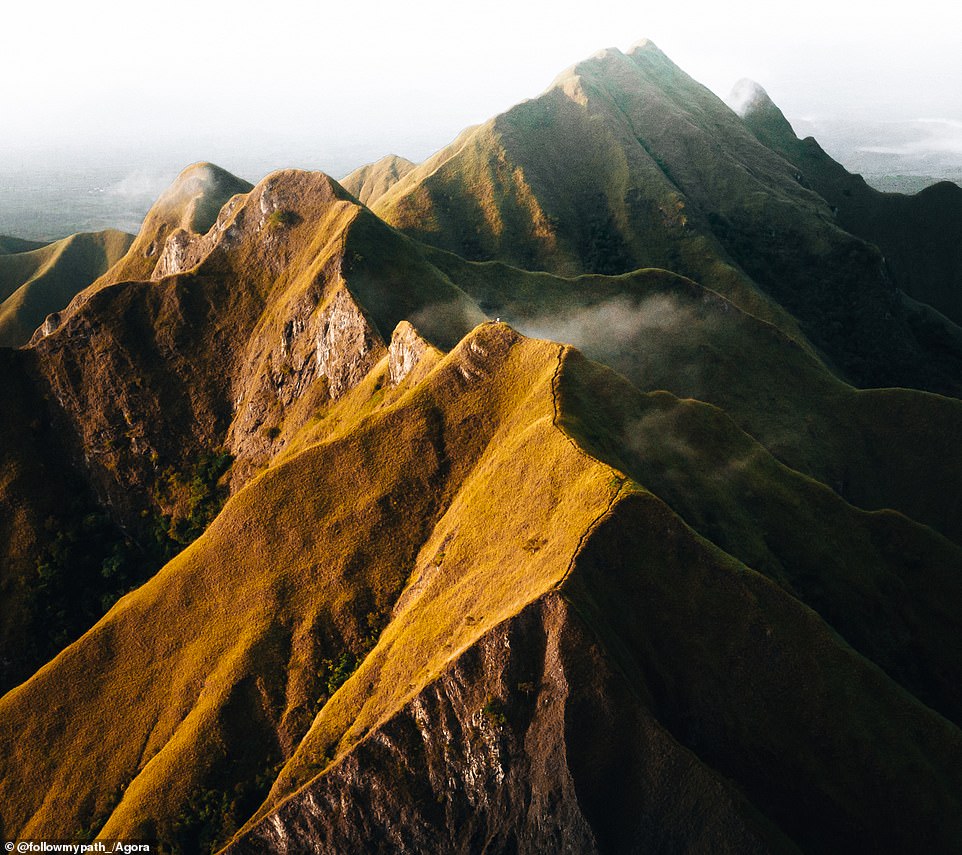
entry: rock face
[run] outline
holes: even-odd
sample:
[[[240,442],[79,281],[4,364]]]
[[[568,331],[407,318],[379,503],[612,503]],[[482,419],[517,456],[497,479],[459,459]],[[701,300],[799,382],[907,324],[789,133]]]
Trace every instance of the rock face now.
[[[643,710],[568,603],[554,593],[489,632],[437,680],[388,721],[370,733],[346,756],[228,847],[227,853],[370,852],[545,852],[576,853],[654,851],[770,852],[742,797],[728,783],[709,774]],[[624,791],[641,783],[648,797],[628,806]],[[631,767],[630,776],[615,772]]]
[[[346,291],[342,290],[337,293],[318,318],[316,339],[316,361],[318,374],[327,380],[329,396],[336,400],[359,383],[384,353],[384,344],[365,317],[357,304]]]
[[[397,327],[392,335],[388,351],[388,363],[389,381],[392,386],[396,386],[409,376],[420,363],[426,353],[433,348],[417,331],[408,321],[402,321]]]

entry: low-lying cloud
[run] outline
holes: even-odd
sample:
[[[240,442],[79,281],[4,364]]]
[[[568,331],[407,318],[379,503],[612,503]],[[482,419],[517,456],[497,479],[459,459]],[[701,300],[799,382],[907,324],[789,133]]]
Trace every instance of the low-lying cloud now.
[[[589,355],[608,354],[618,352],[647,332],[669,330],[681,324],[691,323],[693,319],[691,310],[666,294],[656,294],[638,300],[622,294],[595,304],[576,308],[570,311],[545,314],[528,319],[508,320],[521,332],[526,335],[572,345],[584,351]]]

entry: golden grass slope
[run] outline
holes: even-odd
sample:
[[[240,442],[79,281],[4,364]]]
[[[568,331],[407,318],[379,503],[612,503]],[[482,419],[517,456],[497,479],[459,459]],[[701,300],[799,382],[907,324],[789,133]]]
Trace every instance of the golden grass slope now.
[[[339,183],[363,203],[370,206],[416,166],[413,162],[396,155],[387,155],[377,161],[360,167],[341,179]]]
[[[629,850],[645,832],[640,818],[666,797],[675,805],[684,791],[697,801],[708,848],[724,849],[743,821],[774,848],[852,846],[869,839],[880,851],[898,851],[922,837],[933,851],[950,851],[962,834],[959,822],[942,825],[934,818],[956,812],[962,700],[957,690],[961,660],[951,643],[960,630],[956,604],[962,601],[961,548],[894,514],[869,514],[848,506],[826,488],[781,465],[712,407],[662,394],[642,395],[611,373],[563,350],[553,380],[559,427],[616,467],[607,471],[613,499],[586,530],[559,584],[589,640],[551,662],[539,682],[513,683],[538,663],[515,664],[475,685],[478,663],[497,661],[502,644],[536,656],[542,627],[490,606],[491,587],[526,590],[514,567],[456,548],[464,526],[443,525],[448,516],[470,514],[469,506],[455,502],[435,531],[376,648],[325,707],[256,816],[227,851],[340,851],[362,841],[403,839],[454,851],[464,844],[450,823],[486,826],[495,840],[524,834],[527,805],[512,801],[510,776],[526,761],[523,793],[537,793],[546,783],[524,752],[538,738],[538,720],[571,682],[590,680],[612,668],[629,685],[580,698],[575,688],[545,750],[575,777],[581,808],[601,841]],[[444,607],[430,618],[431,641],[417,661],[459,654],[426,685],[404,683],[405,670],[384,672],[421,645],[421,631],[396,635],[433,594]],[[618,728],[629,715],[616,699],[630,693],[632,716],[650,716],[644,727],[670,733],[671,747],[659,746],[657,762],[644,738]],[[726,831],[715,830],[706,815],[727,802],[723,781],[733,782],[765,819],[738,802]],[[518,483],[485,482],[478,514],[493,505],[508,514]],[[684,784],[672,779],[669,760],[681,743],[699,759]],[[488,631],[464,647],[458,624]],[[578,659],[590,643],[604,650],[590,666]],[[393,694],[397,712],[387,718],[376,699]],[[531,603],[556,611],[550,587]],[[921,781],[921,791],[905,795],[899,780]],[[456,637],[438,650],[437,625]],[[536,553],[551,543],[534,537],[526,546]],[[710,542],[712,536],[742,557],[742,562]],[[903,562],[907,550],[921,558],[910,567]],[[515,446],[512,459],[524,462],[526,451]],[[490,612],[501,622],[488,630]]]
[[[618,491],[603,473],[553,428],[552,377],[558,366],[558,346],[522,342],[503,326],[482,327],[394,407],[374,415],[343,439],[309,448],[259,478],[234,498],[207,534],[139,591],[120,602],[89,634],[3,701],[4,831],[24,835],[51,828],[70,835],[96,817],[111,814],[105,834],[164,833],[195,789],[214,779],[248,776],[265,757],[292,757],[312,722],[321,687],[320,660],[361,645],[369,612],[386,617],[399,608],[381,642],[394,651],[381,683],[384,696],[370,698],[358,720],[350,688],[311,730],[311,740],[330,740],[337,721],[345,749],[368,726],[444,665],[452,654],[539,591],[562,576],[578,537]],[[504,566],[511,574],[501,585],[475,586],[457,570],[469,554],[476,566]],[[422,560],[431,566],[416,585],[419,595],[397,605],[400,593]],[[532,515],[518,516],[505,503],[520,490],[530,494]],[[66,694],[39,717],[29,712],[57,684]],[[514,463],[519,447],[529,448],[531,471]],[[505,491],[505,502],[489,502],[484,496],[493,487]],[[553,473],[535,448],[556,458]],[[89,758],[69,769],[59,758]],[[100,769],[96,788],[84,769]],[[301,775],[297,758],[287,776]],[[202,607],[205,619],[197,621],[193,606]],[[451,556],[438,552],[447,537]],[[165,626],[161,633],[145,631],[147,625]],[[441,584],[454,572],[453,590]],[[28,713],[35,723],[22,729]]]
[[[46,380],[84,454],[91,478],[119,511],[135,516],[148,504],[150,486],[164,465],[180,466],[198,451],[224,444],[238,459],[233,472],[236,487],[283,448],[301,425],[357,384],[381,357],[398,322],[426,314],[418,326],[434,341],[449,347],[485,316],[463,292],[423,260],[411,242],[386,228],[327,175],[289,170],[270,175],[248,194],[232,197],[205,234],[172,233],[158,249],[151,281],[96,283],[63,312],[62,327],[33,344]],[[346,284],[346,271],[359,266],[364,265]]]
[[[93,282],[125,254],[133,241],[133,236],[117,231],[77,234],[34,249],[0,254],[0,346],[17,347],[27,343],[36,328],[42,324],[47,315],[64,309],[74,296]]]
[[[721,769],[767,805],[756,776],[774,774],[780,786],[830,794],[840,828],[856,829],[877,818],[875,804],[859,804],[860,784],[842,795],[827,781],[829,758],[819,743],[795,753],[794,709],[811,710],[819,722],[835,707],[832,741],[867,727],[865,740],[892,743],[869,759],[884,780],[907,753],[911,736],[894,733],[889,723],[907,716],[929,735],[910,750],[951,778],[959,732],[896,687],[904,657],[884,677],[797,602],[806,579],[834,588],[829,601],[844,613],[846,590],[860,603],[865,582],[847,549],[869,568],[886,559],[875,517],[846,506],[828,491],[784,469],[711,408],[625,390],[603,369],[586,366],[558,345],[522,339],[503,325],[483,325],[393,403],[373,401],[351,430],[291,452],[234,497],[208,532],[146,585],[122,600],[93,630],[0,702],[0,750],[4,831],[15,836],[70,836],[91,826],[105,837],[155,836],[167,842],[183,838],[205,793],[222,793],[259,776],[275,782],[263,807],[236,802],[226,810],[218,840],[253,814],[264,816],[386,723],[488,632],[567,580],[575,604],[631,679],[639,679],[637,657],[681,684],[653,708],[683,741],[695,739],[680,704],[692,705],[685,669],[720,668],[736,648],[706,640],[703,647],[674,649],[678,632],[643,641],[622,623],[627,602],[639,602],[634,581],[594,584],[592,577],[639,562],[672,610],[702,587],[747,599],[750,609],[736,621],[747,631],[760,619],[776,631],[796,668],[828,660],[819,692],[810,698],[801,683],[767,711],[728,702],[709,744]],[[958,548],[904,520],[893,529],[921,559],[926,575],[911,581],[909,599],[892,600],[889,588],[874,593],[917,614],[906,642],[938,674],[936,703],[957,718],[957,655],[928,641],[958,632]],[[584,450],[600,442],[584,425],[599,417],[618,443],[648,442],[644,456],[624,462],[628,472],[647,478],[709,534],[713,511],[736,551],[766,567],[776,585],[699,539],[663,502]],[[739,608],[707,601],[697,619],[682,608],[680,628],[709,639]],[[346,650],[364,659],[356,672],[328,699],[324,663]],[[756,522],[741,508],[742,477],[773,509]],[[805,543],[830,543],[849,579],[835,580],[836,567]],[[866,616],[868,639],[851,639],[868,654],[877,654],[878,619]],[[583,550],[627,557],[606,559],[586,573],[577,570]],[[775,751],[786,777],[751,758]],[[749,748],[747,761],[721,749],[728,737]],[[650,420],[648,427],[618,439],[626,419]],[[802,542],[793,540],[792,522],[810,509]],[[674,594],[664,590],[680,573],[696,574]],[[656,699],[664,689],[646,677],[641,696]],[[668,437],[702,445],[686,458]],[[612,543],[628,542],[624,550],[607,545],[612,518],[622,520]],[[633,592],[618,608],[605,606],[618,589]],[[776,804],[771,811],[788,824],[800,815]],[[718,476],[699,467],[701,456],[718,459]],[[852,676],[867,690],[853,699],[847,692]],[[348,395],[328,416],[355,406]],[[655,477],[673,466],[677,483]],[[947,793],[926,777],[925,792]],[[716,714],[695,703],[706,723]],[[364,656],[372,631],[378,644]],[[919,804],[906,807],[916,824]]]
[[[224,441],[238,456],[234,496],[208,532],[35,675],[0,700],[0,800],[6,836],[147,835],[188,848],[227,841],[237,828],[290,804],[432,686],[488,633],[562,586],[648,711],[714,774],[733,781],[795,838],[825,804],[840,835],[885,822],[849,765],[844,793],[829,779],[836,746],[852,739],[881,780],[929,768],[907,808],[920,828],[925,803],[949,805],[958,746],[959,717],[959,548],[920,522],[959,538],[958,401],[906,390],[853,391],[788,335],[693,281],[659,270],[569,279],[467,261],[424,247],[386,226],[326,176],[285,170],[226,204],[205,233],[175,232],[159,248],[150,281],[102,283],[73,303],[59,328],[23,352],[37,367],[93,482],[118,514],[135,522],[163,465]],[[732,695],[711,681],[718,710],[694,697],[704,671],[742,663],[742,682],[781,650],[774,684],[756,688],[763,701],[740,713]],[[658,609],[637,590],[640,578],[680,620],[672,632],[645,637],[623,610]],[[504,324],[475,324],[488,314],[531,332],[577,343],[632,381],[585,362],[556,343],[524,339]],[[795,744],[796,708],[827,729],[832,708],[842,710],[837,728],[802,750]],[[742,639],[762,631],[762,646],[726,646],[718,640],[733,613]],[[813,699],[789,681],[796,662],[821,689]],[[340,687],[329,682],[343,655],[361,663]],[[714,604],[704,576],[723,579],[727,606]],[[586,549],[608,557],[581,575],[575,570]],[[775,649],[765,640],[785,619],[789,632]],[[908,441],[915,448],[904,460],[891,451]],[[913,721],[911,734],[890,732],[902,719]],[[685,582],[666,594],[663,573]],[[888,755],[868,752],[872,739],[888,745]],[[915,730],[929,734],[913,749]]]

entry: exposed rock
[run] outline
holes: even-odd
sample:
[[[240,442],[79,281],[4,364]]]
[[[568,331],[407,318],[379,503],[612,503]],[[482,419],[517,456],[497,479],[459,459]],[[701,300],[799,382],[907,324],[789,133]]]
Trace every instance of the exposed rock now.
[[[195,254],[190,252],[192,241],[191,235],[185,229],[176,229],[167,239],[151,278],[155,280],[182,272],[192,266],[186,263],[189,256]]]
[[[347,290],[340,290],[320,315],[316,340],[316,357],[318,374],[327,378],[330,397],[335,400],[358,384],[383,354],[384,344],[377,332],[373,328]]]
[[[345,757],[264,818],[226,850],[233,855],[265,852],[539,852],[662,851],[763,852],[771,848],[739,793],[672,740],[631,692],[567,602],[553,593],[489,632],[391,719],[372,732]]]
[[[420,362],[424,355],[432,346],[422,338],[416,329],[406,321],[402,321],[396,328],[392,336],[388,351],[389,361],[389,381],[392,386],[396,386],[404,380]]]
[[[384,355],[386,345],[348,290],[340,286],[327,301],[321,300],[323,280],[302,294],[290,308],[279,334],[266,332],[271,345],[259,362],[259,372],[243,380],[248,393],[235,400],[235,417],[227,443],[241,464],[235,469],[243,477],[247,462],[260,463],[271,456],[281,438],[281,423],[290,430],[299,427],[310,411],[302,409],[290,420],[296,404],[310,397],[316,406],[341,397],[357,385]],[[337,278],[337,271],[328,271],[326,278]]]
[[[47,316],[41,328],[43,337],[49,335],[59,327],[61,320],[59,312],[53,312]]]

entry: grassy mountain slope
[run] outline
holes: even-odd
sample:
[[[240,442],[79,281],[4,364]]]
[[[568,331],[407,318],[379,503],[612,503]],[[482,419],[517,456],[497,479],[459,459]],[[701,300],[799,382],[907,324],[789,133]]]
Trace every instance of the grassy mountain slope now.
[[[782,113],[760,86],[750,81],[740,81],[733,93],[733,101],[746,124],[761,142],[797,166],[805,183],[829,201],[843,227],[880,248],[895,283],[912,297],[935,308],[958,325],[962,323],[962,188],[950,182],[940,182],[911,196],[880,192],[869,186],[860,176],[851,174],[835,161],[811,138],[799,139]]]
[[[150,583],[117,606],[93,632],[3,702],[24,711],[33,706],[32,695],[64,677],[61,668],[105,675],[100,685],[69,680],[87,701],[109,698],[132,692],[143,698],[128,729],[121,729],[96,751],[116,778],[97,788],[99,803],[143,769],[149,774],[129,785],[112,825],[129,829],[151,817],[172,819],[210,769],[197,762],[203,755],[217,761],[211,740],[223,740],[227,750],[221,761],[235,770],[242,739],[260,762],[281,739],[289,753],[311,721],[311,710],[323,693],[322,660],[363,647],[365,637],[387,618],[433,525],[451,502],[483,499],[482,485],[501,477],[511,444],[491,443],[498,430],[518,442],[512,422],[532,423],[531,443],[543,433],[531,408],[540,409],[550,430],[552,401],[550,378],[557,365],[557,346],[535,345],[514,348],[515,338],[499,327],[466,343],[432,374],[432,381],[411,398],[410,406],[372,416],[367,427],[331,444],[311,447],[255,481],[231,501],[217,525]],[[36,780],[4,808],[6,828],[45,827],[52,821],[66,831],[90,820],[79,811],[104,808],[90,803],[86,776],[38,761],[29,775],[61,775],[57,789],[65,797],[47,809],[30,800],[46,789]],[[592,515],[591,488],[602,510],[611,491],[606,484],[565,477],[584,468],[585,462],[559,435],[556,442],[572,461],[548,478],[529,480],[527,489],[578,496],[575,509],[586,521],[562,526],[548,554],[572,548]],[[128,645],[123,639],[141,630],[149,614],[180,615],[185,636],[170,625],[121,667],[95,668],[92,661]],[[52,715],[38,721],[38,732],[51,739],[52,729],[67,728],[49,757],[90,750],[90,720]],[[487,539],[491,526],[478,522],[474,537],[488,541],[493,560],[507,549],[537,565],[537,549],[526,553],[521,535],[530,523],[521,519],[518,535]],[[172,668],[178,684],[148,701],[155,668]],[[524,595],[526,573],[518,566],[516,581],[489,592],[512,603]],[[529,377],[523,352],[544,350],[544,376]],[[244,732],[232,736],[217,725],[228,702],[236,707],[225,722],[250,721]],[[193,621],[184,603],[202,596],[210,622]],[[250,692],[259,682],[278,703],[265,721],[260,689]],[[432,649],[432,623],[421,623],[423,650]],[[531,497],[552,519],[555,503]],[[2,717],[5,727],[18,717],[7,708]],[[458,614],[459,631],[477,634]],[[517,488],[526,482],[520,471],[509,480]],[[245,534],[257,518],[255,542]],[[234,628],[239,619],[247,628],[240,637]],[[391,691],[406,691],[396,680]],[[445,661],[442,647],[433,654]],[[501,514],[494,503],[488,513]]]
[[[463,136],[461,140],[405,176],[372,205],[376,213],[418,239],[474,260],[499,259],[520,267],[562,273],[621,273],[644,266],[670,269],[702,283],[803,343],[797,327],[849,379],[860,385],[908,385],[957,394],[962,356],[955,347],[944,348],[913,325],[886,274],[879,251],[845,231],[822,196],[800,183],[799,169],[761,143],[726,105],[676,67],[654,46],[645,42],[626,55],[611,49],[576,65],[539,98],[525,102]]]
[[[905,389],[856,391],[836,378],[820,363],[777,329],[743,312],[716,293],[667,271],[645,270],[618,277],[583,277],[568,279],[524,272],[496,263],[475,264],[432,249],[425,256],[473,298],[489,316],[502,318],[524,333],[574,344],[593,359],[614,368],[643,391],[661,390],[715,404],[784,463],[824,483],[851,502],[866,509],[895,508],[961,542],[962,514],[958,486],[962,479],[952,449],[962,429],[962,406],[957,400]],[[907,438],[917,453],[905,456],[891,451]]]
[[[227,207],[206,235],[171,239],[157,254],[166,274],[150,282],[99,285],[64,312],[61,326],[32,347],[34,392],[57,437],[64,471],[74,471],[84,499],[70,518],[61,517],[54,529],[74,532],[82,544],[98,537],[103,546],[55,552],[58,573],[50,595],[58,603],[79,579],[96,595],[76,620],[56,619],[56,639],[75,638],[107,605],[173,549],[182,548],[204,528],[229,480],[236,490],[288,448],[302,446],[304,425],[326,425],[331,408],[363,384],[340,428],[347,431],[372,395],[390,396],[395,382],[366,380],[386,354],[403,382],[408,344],[391,336],[401,321],[412,321],[413,349],[449,348],[484,317],[502,317],[523,331],[576,344],[592,357],[617,369],[642,390],[664,390],[716,404],[781,460],[865,509],[894,508],[958,541],[962,538],[962,506],[954,446],[962,417],[958,402],[906,390],[855,392],[773,327],[742,312],[717,294],[662,270],[568,280],[491,264],[475,264],[421,246],[385,226],[324,175],[277,173]],[[38,560],[33,543],[52,543],[47,510],[32,514],[32,537],[0,573],[6,585],[31,586]],[[38,652],[11,647],[6,685],[43,661]],[[84,532],[89,515],[123,526],[108,537]],[[906,440],[918,450],[910,458],[890,451]],[[14,486],[8,501],[24,504],[32,494]],[[23,459],[33,453],[13,442],[9,453]],[[66,572],[80,555],[87,570]],[[16,637],[19,619],[5,624]]]
[[[25,344],[48,315],[65,308],[75,295],[88,286],[127,252],[134,237],[118,231],[77,234],[38,248],[0,255],[0,347],[15,347]]]
[[[41,612],[59,646],[13,644],[5,650],[2,687],[22,678],[101,615],[108,604],[166,555],[190,542],[208,522],[231,480],[236,490],[286,446],[303,423],[315,422],[386,355],[393,330],[402,319],[435,302],[461,312],[463,325],[427,324],[447,346],[485,316],[436,271],[400,254],[382,261],[384,280],[366,286],[361,275],[354,290],[379,303],[370,321],[341,279],[346,228],[359,216],[373,218],[325,175],[290,172],[270,176],[248,197],[238,197],[206,235],[196,235],[193,242],[174,237],[158,253],[169,274],[154,281],[95,285],[64,311],[60,327],[37,338],[11,392],[10,412],[21,415],[6,447],[10,470],[36,469],[33,456],[52,464],[84,499],[64,503],[63,513],[53,514],[44,493],[46,479],[12,478],[1,498],[11,506],[31,509],[0,568],[0,585],[22,592],[3,611],[5,633],[11,638],[30,639],[19,604],[37,587],[41,564],[53,574],[43,585],[51,604]],[[51,425],[52,447],[38,452],[25,428],[32,420]],[[66,611],[59,606],[77,584],[90,591],[90,606]],[[395,303],[388,299],[396,284],[389,276],[419,277],[421,290],[398,289]],[[109,521],[110,532],[89,529],[87,519]],[[431,347],[416,337],[399,349]],[[399,363],[396,382],[408,371]],[[376,288],[389,288],[382,300]]]
[[[575,789],[591,791],[593,741],[579,739],[588,711],[601,703],[615,721],[632,717],[657,739],[719,824],[702,831],[706,840],[722,840],[731,824],[761,849],[787,836],[804,842],[919,833],[934,812],[947,809],[961,741],[958,730],[897,686],[898,663],[887,677],[852,650],[791,592],[757,574],[697,536],[667,505],[573,443],[592,416],[604,420],[605,394],[622,406],[624,382],[551,344],[522,340],[501,324],[479,328],[394,403],[377,407],[348,434],[292,454],[237,494],[208,532],[143,588],[125,598],[86,636],[1,702],[3,756],[20,758],[4,771],[4,827],[25,835],[61,833],[103,824],[103,836],[151,834],[186,845],[221,840],[249,814],[277,815],[266,828],[286,828],[285,810],[312,817],[311,787],[344,787],[343,767],[384,741],[382,728],[407,710],[428,734],[439,732],[422,700],[441,679],[449,694],[472,681],[461,660],[495,657],[493,676],[445,716],[463,739],[475,740],[473,786],[510,797],[498,784],[524,741],[506,736],[525,721],[546,683],[524,677],[537,661],[501,672],[489,636],[538,601],[542,610],[562,608],[550,592],[561,582],[577,613],[563,616],[602,664],[596,680],[619,684],[614,710],[596,689],[564,714],[567,764]],[[935,605],[919,578],[903,606],[919,616],[908,638],[928,655],[940,632],[957,632],[957,586],[940,584],[959,560],[959,549],[904,521],[897,526],[943,594]],[[796,478],[707,408],[669,401],[667,409],[703,434],[720,468],[740,466],[765,498],[799,491]],[[879,536],[874,516],[848,508],[824,491],[842,512],[813,512],[805,541],[858,546]],[[590,836],[638,839],[627,811],[601,816],[599,801],[570,798],[564,809],[581,811]],[[758,656],[770,663],[768,683],[754,686],[751,703],[714,707],[697,695],[702,684],[726,699],[737,690],[705,675],[716,672],[756,681]],[[652,635],[623,617],[640,607],[678,615],[677,629]],[[397,773],[375,766],[395,782],[379,792],[402,812],[367,815],[398,823],[422,801],[396,788]],[[894,832],[884,807],[901,790],[886,783],[903,773],[922,783],[904,805]],[[754,523],[792,573],[792,539],[769,518]],[[927,658],[950,696],[960,662],[949,647]],[[814,552],[793,581],[814,573],[819,584],[849,589]],[[717,503],[696,481],[713,479],[694,460],[683,475],[703,512]],[[510,637],[527,646],[557,632],[558,620],[550,631],[530,624]],[[876,768],[883,798],[866,799],[862,765]],[[669,465],[677,451],[652,444],[646,466]],[[511,800],[496,819],[505,835],[514,828],[519,806]],[[36,717],[37,702],[60,686],[60,704]],[[632,419],[651,404],[631,392],[624,406]],[[260,812],[254,780],[274,785]],[[450,794],[452,817],[469,808],[456,789]],[[936,843],[959,839],[949,822],[938,829]],[[883,621],[865,616],[868,648]],[[562,667],[586,670],[568,646]],[[739,508],[737,480],[727,511],[752,519]],[[187,604],[201,601],[206,619],[198,623]],[[547,773],[534,779],[550,794],[556,785]],[[840,744],[862,746],[852,755],[837,755]],[[89,762],[100,770],[96,785],[84,771]],[[946,710],[958,710],[958,698],[939,698]],[[771,518],[792,514],[791,505],[772,509]],[[595,734],[599,749],[616,731]],[[828,818],[820,829],[812,819],[822,809]],[[146,625],[164,626],[163,634],[142,633]],[[662,769],[662,787],[679,780]],[[87,757],[79,766],[53,759]],[[667,434],[653,425],[648,440]],[[914,721],[910,732],[890,724]]]
[[[5,690],[0,699],[0,835],[10,839],[153,838],[164,852],[525,851],[958,851],[962,846],[962,460],[962,400],[908,388],[855,389],[841,377],[953,389],[953,322],[898,292],[874,247],[846,232],[836,204],[801,168],[751,121],[741,119],[646,43],[626,55],[608,50],[566,72],[546,94],[466,133],[419,168],[390,158],[352,174],[348,190],[323,174],[283,170],[251,187],[207,163],[188,168],[153,209],[128,253],[19,350],[0,349],[7,385],[0,390],[0,612]],[[858,182],[821,160],[823,184],[842,194]]]
[[[415,168],[415,164],[405,158],[395,155],[388,155],[375,162],[362,166],[343,178],[339,183],[363,203],[369,206],[382,196],[402,178]]]

